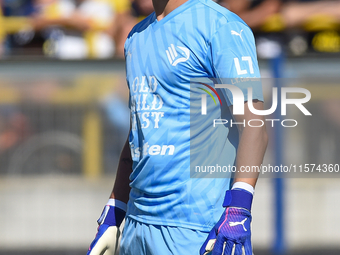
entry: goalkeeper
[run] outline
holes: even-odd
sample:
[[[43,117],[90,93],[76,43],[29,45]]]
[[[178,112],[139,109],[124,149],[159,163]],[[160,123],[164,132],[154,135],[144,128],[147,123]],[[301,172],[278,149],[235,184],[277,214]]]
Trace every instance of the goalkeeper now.
[[[125,44],[126,74],[130,98],[131,126],[129,135],[121,154],[115,182],[110,198],[98,221],[99,225],[98,232],[88,251],[88,255],[111,254],[130,255],[173,255],[196,254],[231,255],[252,254],[250,222],[251,223],[251,205],[258,174],[242,176],[238,171],[235,177],[226,172],[222,178],[190,178],[190,168],[194,161],[198,165],[235,165],[238,170],[242,166],[260,166],[267,146],[267,137],[265,127],[252,127],[247,124],[249,120],[263,118],[252,113],[247,107],[248,89],[241,81],[248,77],[256,78],[260,77],[253,34],[251,30],[238,16],[210,0],[153,0],[155,12],[135,26],[129,35]],[[233,115],[235,99],[228,89],[219,89],[216,94],[220,103],[215,105],[213,100],[206,99],[207,115],[201,114],[200,98],[203,92],[190,83],[193,78],[206,79],[206,77],[221,78],[233,78],[233,85],[243,92],[244,98],[244,115]],[[257,109],[263,109],[262,86],[248,84],[252,89],[252,104]],[[233,119],[239,123],[238,127],[225,124],[212,128],[213,119]],[[125,218],[124,229],[122,223]]]

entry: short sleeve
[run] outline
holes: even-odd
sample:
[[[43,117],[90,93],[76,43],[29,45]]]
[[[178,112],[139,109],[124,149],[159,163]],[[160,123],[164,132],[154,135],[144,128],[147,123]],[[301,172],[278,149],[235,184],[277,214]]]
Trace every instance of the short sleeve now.
[[[260,73],[258,65],[254,36],[250,28],[242,22],[231,22],[224,25],[217,30],[211,39],[209,56],[215,78],[218,78],[219,82],[226,84],[230,84],[235,86],[242,90],[244,96],[244,100],[248,101],[248,93],[250,86],[252,89],[252,99],[255,100],[263,101],[262,85],[260,79]],[[233,98],[230,89],[221,89],[224,96],[229,106],[233,104]],[[258,78],[256,79],[245,79],[247,78]]]

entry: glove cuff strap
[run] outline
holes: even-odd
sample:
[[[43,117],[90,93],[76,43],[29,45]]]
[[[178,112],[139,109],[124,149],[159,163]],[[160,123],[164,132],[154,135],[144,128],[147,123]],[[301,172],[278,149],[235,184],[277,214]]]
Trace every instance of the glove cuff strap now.
[[[250,211],[251,211],[251,207],[253,198],[253,195],[247,191],[239,189],[234,189],[232,190],[227,190],[226,193],[225,198],[223,203],[223,207],[237,207],[246,209]]]
[[[127,210],[127,204],[119,200],[110,198],[107,203],[106,205],[113,206],[121,209],[122,210],[126,212]]]
[[[124,220],[126,213],[126,209],[127,205],[124,203],[118,200],[112,199],[111,198],[104,208],[102,213],[100,217],[97,221],[98,225],[106,224],[111,226],[115,226],[119,227],[123,220]]]

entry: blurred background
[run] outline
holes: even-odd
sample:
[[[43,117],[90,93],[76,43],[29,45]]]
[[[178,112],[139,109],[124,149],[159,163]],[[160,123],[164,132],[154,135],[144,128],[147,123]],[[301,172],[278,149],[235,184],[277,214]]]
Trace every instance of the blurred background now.
[[[123,55],[124,41],[133,26],[153,11],[151,0],[0,0],[0,254],[85,254],[96,232],[96,222],[112,188],[120,151],[127,135],[129,124],[129,114]],[[295,118],[299,123],[296,128],[268,127],[271,138],[264,164],[283,165],[296,164],[340,164],[340,1],[221,0],[220,4],[241,16],[254,31],[262,76],[266,78],[264,82],[264,92],[270,109],[271,88],[284,86],[303,87],[311,92],[312,98],[305,107],[314,115],[306,118],[298,109],[290,109],[287,118]],[[281,179],[262,178],[258,181],[253,211],[253,241],[256,254],[340,254],[340,174],[328,175],[317,175],[310,173],[297,178]]]

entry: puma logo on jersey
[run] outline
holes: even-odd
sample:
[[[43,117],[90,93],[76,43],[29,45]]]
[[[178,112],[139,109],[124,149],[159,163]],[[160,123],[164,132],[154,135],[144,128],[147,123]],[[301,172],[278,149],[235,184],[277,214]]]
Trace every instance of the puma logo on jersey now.
[[[244,230],[244,231],[248,231],[247,230],[244,225],[244,224],[247,219],[246,217],[243,221],[239,222],[229,222],[229,226],[234,227],[232,226],[242,225],[242,226]]]
[[[242,35],[241,35],[243,31],[243,28],[239,33],[233,30],[231,30],[231,34],[234,35],[239,36],[243,42],[243,40]]]
[[[185,62],[189,59],[190,55],[190,50],[184,47],[178,46],[176,47],[181,50],[180,54],[179,56],[179,52],[178,52],[173,44],[172,43],[166,52],[167,56],[169,61],[172,66],[176,66],[178,63]]]

